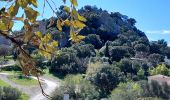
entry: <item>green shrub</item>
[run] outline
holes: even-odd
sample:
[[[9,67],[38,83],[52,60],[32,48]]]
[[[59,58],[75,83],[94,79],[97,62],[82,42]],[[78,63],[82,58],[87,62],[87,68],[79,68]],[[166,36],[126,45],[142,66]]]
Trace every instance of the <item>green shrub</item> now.
[[[10,87],[0,87],[0,100],[19,100],[21,97],[22,93],[17,90],[17,89]]]
[[[17,65],[14,65],[12,66],[3,67],[2,69],[4,71],[21,71],[21,68]]]
[[[87,35],[87,36],[84,41],[85,41],[86,44],[91,44],[97,49],[101,48],[103,44],[101,40],[99,35],[94,34],[91,34]]]
[[[75,55],[77,55],[77,53],[74,49],[70,48],[65,48],[61,50],[59,54],[60,54],[60,55],[53,59],[51,63],[50,70],[50,72],[59,74],[64,75],[69,74],[84,73],[85,73],[86,69],[87,69],[88,59],[89,58],[79,58]]]
[[[77,52],[76,56],[80,58],[84,58],[94,56],[96,55],[95,49],[93,45],[91,44],[86,44],[83,42],[79,43],[81,44],[75,44],[70,48],[74,48],[72,49],[75,50]]]
[[[141,97],[142,90],[141,86],[137,83],[131,82],[127,82],[129,83],[120,83],[117,88],[114,89],[111,94],[109,98],[109,100],[137,100],[137,98]]]
[[[150,75],[155,75],[160,74],[170,76],[170,69],[167,68],[165,64],[159,64],[161,65],[156,65],[158,66],[150,70]]]
[[[100,97],[106,97],[111,91],[113,89],[120,83],[118,82],[124,81],[124,75],[120,70],[119,68],[112,65],[106,64],[102,64],[101,67],[100,66],[97,70],[90,74],[88,74],[87,78],[95,85],[99,88],[101,92],[100,93]]]

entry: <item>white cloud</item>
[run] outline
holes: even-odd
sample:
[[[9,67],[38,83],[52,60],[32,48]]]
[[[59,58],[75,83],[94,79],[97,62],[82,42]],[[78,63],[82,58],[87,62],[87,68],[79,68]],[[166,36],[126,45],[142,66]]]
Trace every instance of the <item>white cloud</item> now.
[[[168,46],[170,47],[170,42],[168,42]]]
[[[147,31],[146,32],[146,33],[153,34],[160,34],[165,35],[166,34],[170,34],[170,30],[149,30]]]

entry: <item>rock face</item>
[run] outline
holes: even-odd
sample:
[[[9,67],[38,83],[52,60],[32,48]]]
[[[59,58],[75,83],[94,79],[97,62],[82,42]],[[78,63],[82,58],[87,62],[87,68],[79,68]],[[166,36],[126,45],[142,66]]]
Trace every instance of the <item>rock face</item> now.
[[[118,35],[123,34],[126,32],[127,32],[130,34],[135,34],[135,37],[131,36],[132,38],[136,37],[138,38],[142,37],[146,40],[148,41],[147,37],[146,37],[145,33],[141,32],[140,30],[136,28],[135,23],[136,23],[135,19],[131,18],[128,18],[128,16],[120,14],[119,12],[113,12],[109,13],[105,10],[99,9],[95,7],[91,6],[85,6],[79,10],[79,13],[85,17],[87,19],[86,26],[85,28],[81,30],[80,34],[87,36],[90,34],[93,34],[98,35],[103,43],[104,44],[108,41],[113,41],[118,38],[119,38]],[[58,37],[54,39],[56,39],[60,41],[61,42],[60,46],[63,47],[67,46],[70,44],[69,41],[69,28],[67,27],[63,27],[63,32],[59,32],[56,27],[56,22],[57,18],[51,17],[53,18],[50,18],[54,20],[54,24],[49,27],[48,28],[46,32],[54,33],[54,37]],[[43,22],[42,20],[41,24],[42,23],[38,29],[44,33],[46,28],[50,22],[50,19],[47,19],[47,20]],[[63,7],[60,7],[60,11],[57,12],[60,17],[64,19],[65,19],[69,16],[64,12]],[[124,38],[123,36],[122,38]]]

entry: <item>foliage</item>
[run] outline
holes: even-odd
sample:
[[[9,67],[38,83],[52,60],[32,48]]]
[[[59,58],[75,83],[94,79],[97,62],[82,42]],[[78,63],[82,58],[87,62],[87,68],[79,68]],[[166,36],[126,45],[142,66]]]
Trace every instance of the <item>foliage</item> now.
[[[141,52],[149,52],[149,47],[145,46],[147,45],[141,44],[136,44],[134,48],[135,48],[136,51]]]
[[[58,74],[64,75],[68,74],[81,73],[85,73],[86,69],[87,69],[88,59],[89,58],[81,58],[77,57],[77,53],[78,54],[76,50],[72,48],[64,48],[62,49],[61,49],[59,53],[60,55],[53,59],[51,63],[50,72],[52,72]],[[80,52],[79,50],[79,56],[81,56],[81,51],[83,51],[82,48]],[[80,50],[79,48],[76,49]],[[83,50],[88,50],[86,49],[85,49]],[[90,50],[86,51],[89,52],[89,51]],[[83,53],[82,53],[83,55],[85,54]],[[89,56],[87,55],[86,55],[84,56]]]
[[[122,59],[118,64],[118,66],[121,70],[123,72],[126,74],[129,73],[134,73],[134,70],[132,66],[132,62],[128,59]]]
[[[143,93],[142,91],[142,97],[144,97],[145,99],[145,97],[160,98],[161,100],[165,100],[170,98],[169,96],[170,90],[170,88],[166,83],[160,84],[159,83],[155,81],[151,81],[151,83],[149,83],[146,81],[140,81],[139,84],[141,85]]]
[[[21,97],[22,93],[16,89],[11,87],[1,87],[0,85],[0,99],[3,100],[19,100]]]
[[[167,68],[165,64],[160,64],[158,65],[154,68],[150,70],[150,74],[153,75],[161,74],[162,75],[170,76],[170,69]]]
[[[150,52],[153,53],[164,54],[165,52],[164,53],[166,46],[167,48],[167,42],[166,41],[162,39],[163,40],[154,41],[150,42]]]
[[[9,66],[2,68],[2,71],[21,71],[21,68],[17,65],[12,65],[14,66]]]
[[[99,35],[94,34],[91,34],[87,35],[87,36],[84,40],[86,44],[91,44],[97,49],[101,48],[103,46],[103,42],[101,40]]]
[[[153,53],[155,54],[150,54],[148,57],[148,62],[152,65],[149,65],[154,67],[161,62],[165,61],[164,60],[164,56],[160,55],[162,54],[157,54]]]
[[[52,100],[63,100],[64,93],[65,94],[69,94],[70,99],[79,100],[88,100],[99,99],[99,94],[98,89],[97,91],[94,85],[93,85],[88,81],[84,79],[82,79],[84,78],[80,75],[73,76],[71,75],[69,76],[68,76],[64,79],[65,81],[64,85],[56,89],[56,91],[54,91],[52,96]]]
[[[117,88],[114,89],[111,94],[109,98],[109,100],[137,100],[140,96],[141,98],[142,88],[140,85],[140,84],[132,82],[128,82],[126,83],[120,83]]]
[[[141,79],[146,79],[145,72],[142,68],[137,72],[137,74],[140,80]]]
[[[77,55],[76,56],[80,58],[84,58],[94,56],[96,55],[96,53],[93,45],[89,44],[84,44],[83,42],[80,44],[76,44],[71,47],[77,52]]]
[[[111,91],[113,89],[120,83],[118,82],[124,81],[124,75],[123,75],[121,71],[120,73],[120,69],[112,65],[107,64],[103,64],[100,69],[99,67],[95,72],[88,75],[87,78],[95,85],[100,89],[101,93],[100,92],[100,97],[106,97]]]

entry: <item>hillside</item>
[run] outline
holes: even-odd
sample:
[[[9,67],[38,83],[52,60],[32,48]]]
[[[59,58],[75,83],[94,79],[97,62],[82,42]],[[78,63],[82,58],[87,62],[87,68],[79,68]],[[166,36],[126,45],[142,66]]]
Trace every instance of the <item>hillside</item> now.
[[[57,29],[56,24],[57,18],[53,17],[49,19],[45,19],[39,22],[40,25],[35,29],[40,31],[44,34],[48,33],[52,34],[52,38],[59,41],[58,56],[56,56],[52,59],[48,60],[47,63],[41,63],[45,60],[41,56],[37,54],[37,51],[32,50],[34,54],[38,60],[37,66],[41,69],[47,69],[52,74],[56,77],[63,79],[65,83],[61,87],[57,88],[53,95],[54,100],[61,100],[64,93],[70,94],[70,99],[85,100],[83,99],[91,100],[95,99],[98,100],[102,98],[108,98],[108,100],[137,100],[138,98],[142,98],[147,100],[161,98],[165,99],[169,99],[169,88],[166,84],[161,86],[157,83],[149,84],[146,79],[150,76],[160,74],[170,76],[170,66],[166,62],[170,57],[170,48],[165,40],[149,41],[147,37],[144,32],[143,32],[135,26],[136,20],[118,12],[113,12],[109,13],[105,10],[100,9],[94,6],[85,6],[79,10],[79,13],[84,16],[87,20],[85,28],[80,31],[80,34],[87,37],[79,43],[72,43],[69,39],[69,27],[63,26],[63,31],[61,32]],[[63,20],[69,17],[65,11],[62,5],[57,13]],[[25,30],[21,30],[21,34],[22,32]]]

